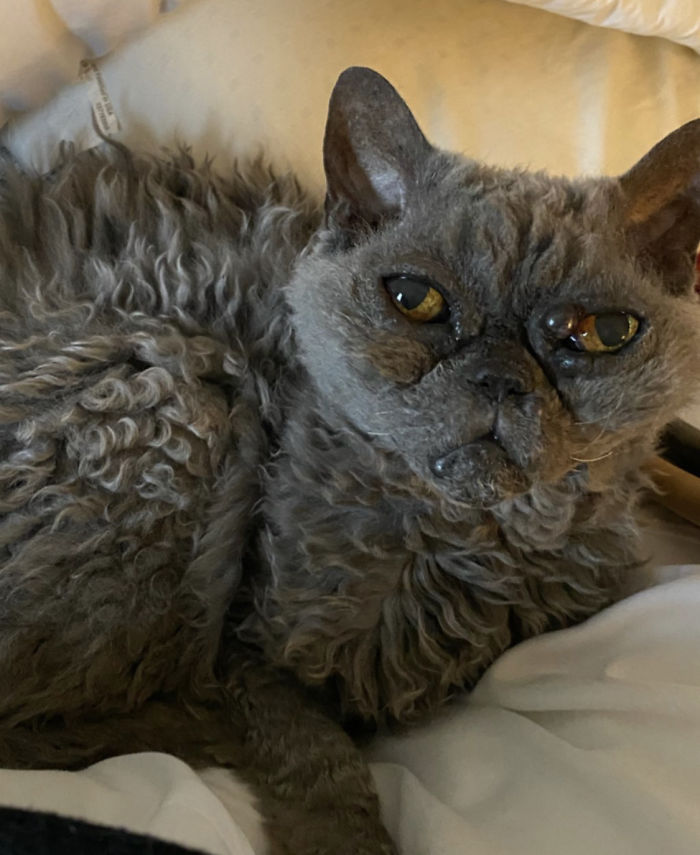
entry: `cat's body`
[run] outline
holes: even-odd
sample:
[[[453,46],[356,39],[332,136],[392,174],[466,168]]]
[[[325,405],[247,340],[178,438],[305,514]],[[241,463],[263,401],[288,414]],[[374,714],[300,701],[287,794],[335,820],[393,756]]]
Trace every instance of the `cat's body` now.
[[[181,156],[166,164],[116,151],[72,157],[49,179],[29,179],[7,168],[0,187],[0,764],[75,765],[110,752],[157,748],[237,767],[260,791],[279,846],[294,852],[376,853],[388,850],[365,768],[338,726],[321,709],[371,721],[415,719],[473,683],[500,652],[521,638],[579,621],[614,600],[638,556],[634,518],[641,460],[652,451],[657,433],[685,396],[684,381],[697,369],[696,311],[683,280],[686,264],[665,247],[661,265],[648,250],[660,231],[635,255],[650,203],[633,172],[622,182],[571,182],[489,169],[431,149],[394,91],[369,71],[352,71],[335,92],[325,143],[329,191],[327,222],[291,181],[274,181],[260,171],[223,180]],[[567,347],[556,325],[612,311],[639,324],[637,340],[599,355]],[[393,306],[384,288],[394,277],[442,294],[440,323],[416,324]]]

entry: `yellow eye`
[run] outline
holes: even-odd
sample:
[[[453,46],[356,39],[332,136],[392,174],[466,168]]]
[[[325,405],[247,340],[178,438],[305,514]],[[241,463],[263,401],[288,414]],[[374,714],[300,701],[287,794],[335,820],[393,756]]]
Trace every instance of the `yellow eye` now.
[[[445,300],[441,293],[427,282],[407,276],[392,276],[384,279],[385,287],[397,309],[414,321],[422,323],[434,322],[439,323],[447,321],[449,314],[449,309]]]
[[[612,352],[619,350],[635,336],[639,328],[639,321],[634,315],[623,312],[606,312],[606,313],[586,315],[578,321],[571,337],[581,349],[591,353]]]

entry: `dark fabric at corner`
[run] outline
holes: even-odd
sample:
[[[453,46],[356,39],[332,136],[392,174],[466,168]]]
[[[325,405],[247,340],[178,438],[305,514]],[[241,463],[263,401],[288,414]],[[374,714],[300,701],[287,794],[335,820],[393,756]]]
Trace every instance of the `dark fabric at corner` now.
[[[48,813],[0,807],[0,855],[81,855],[205,855],[199,851],[144,835],[134,834],[121,829],[102,826]]]

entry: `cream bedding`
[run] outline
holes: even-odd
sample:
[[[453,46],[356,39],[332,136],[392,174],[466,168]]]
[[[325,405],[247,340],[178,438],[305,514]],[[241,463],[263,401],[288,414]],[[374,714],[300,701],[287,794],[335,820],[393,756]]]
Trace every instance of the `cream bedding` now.
[[[52,0],[0,0],[0,127],[12,112],[27,110],[38,106],[65,85],[77,79],[79,63],[85,56],[102,56],[137,32],[152,23],[162,11],[166,11],[176,5],[176,0]]]
[[[329,91],[342,68],[354,64],[370,65],[385,74],[404,93],[429,137],[438,144],[502,165],[522,165],[564,173],[621,172],[669,130],[700,114],[700,61],[693,51],[662,39],[635,37],[500,0],[437,0],[407,5],[399,0],[306,0],[292,9],[282,0],[190,0],[100,63],[104,83],[122,127],[119,138],[137,145],[171,145],[176,136],[192,144],[196,152],[216,153],[222,166],[234,155],[251,155],[263,145],[279,166],[293,166],[305,183],[322,190],[320,146]],[[67,137],[88,145],[93,142],[89,85],[68,87],[49,106],[8,127],[3,140],[21,160],[43,167],[50,164],[59,139]]]
[[[640,35],[663,37],[700,52],[700,5],[697,0],[510,0],[582,21],[596,26],[613,28]]]

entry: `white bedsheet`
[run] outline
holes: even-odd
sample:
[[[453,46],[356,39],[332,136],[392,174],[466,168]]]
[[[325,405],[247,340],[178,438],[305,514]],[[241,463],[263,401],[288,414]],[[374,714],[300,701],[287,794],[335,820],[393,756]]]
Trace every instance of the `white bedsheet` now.
[[[579,628],[541,637],[505,654],[483,679],[471,697],[442,720],[405,737],[384,741],[373,753],[375,775],[384,804],[389,827],[404,855],[560,855],[589,855],[594,852],[618,855],[696,855],[700,848],[700,609],[700,564],[675,570],[689,576],[634,596]]]
[[[96,764],[80,772],[0,770],[0,805],[48,812],[89,821],[101,825],[125,828],[135,833],[146,834],[214,855],[264,855],[265,841],[258,816],[251,806],[252,800],[244,787],[220,770],[205,772],[202,778],[183,762],[173,756],[152,752],[117,757]]]

